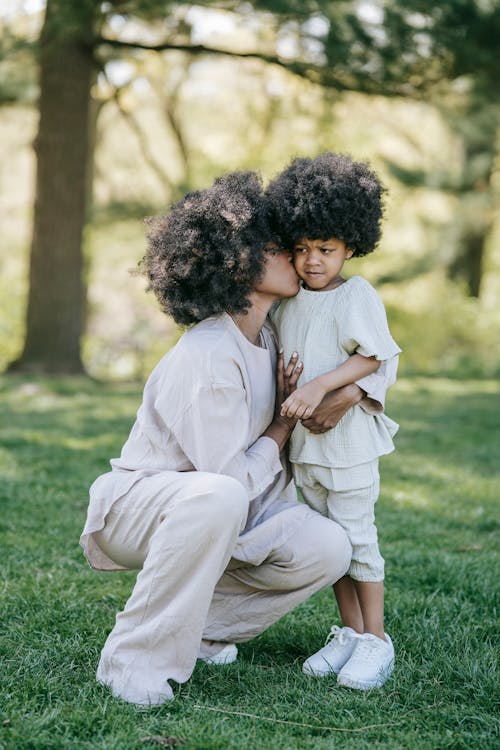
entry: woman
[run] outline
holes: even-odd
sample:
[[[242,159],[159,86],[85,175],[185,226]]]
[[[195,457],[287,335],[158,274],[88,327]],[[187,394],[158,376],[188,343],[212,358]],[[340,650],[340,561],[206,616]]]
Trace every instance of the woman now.
[[[254,173],[238,173],[218,179],[209,189],[187,195],[163,218],[153,223],[144,266],[163,310],[180,323],[196,323],[154,369],[145,386],[142,405],[120,458],[111,461],[112,470],[98,478],[91,488],[88,516],[81,542],[91,566],[101,569],[140,568],[133,592],[103,648],[96,677],[116,696],[139,705],[158,705],[174,697],[168,681],[187,682],[199,657],[213,663],[227,663],[236,659],[236,644],[253,638],[316,591],[337,581],[347,570],[351,551],[344,530],[299,502],[282,454],[295,422],[280,417],[275,407],[294,386],[301,369],[294,359],[284,371],[266,315],[274,301],[297,294],[299,284],[289,256],[276,245],[267,217],[268,213],[260,182]],[[275,372],[279,373],[277,399]]]

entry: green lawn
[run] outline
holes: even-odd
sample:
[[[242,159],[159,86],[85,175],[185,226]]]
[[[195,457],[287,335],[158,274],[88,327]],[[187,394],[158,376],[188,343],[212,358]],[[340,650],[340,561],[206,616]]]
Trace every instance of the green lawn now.
[[[2,585],[0,600],[0,749],[5,750],[135,750],[168,746],[167,737],[179,738],[185,750],[271,750],[345,748],[499,748],[494,689],[498,687],[494,645],[498,618],[498,553],[495,540],[499,486],[500,399],[498,385],[492,381],[402,380],[392,391],[388,412],[402,424],[396,453],[382,460],[382,493],[378,509],[378,524],[387,573],[387,629],[396,645],[396,671],[383,690],[365,693],[337,688],[333,680],[315,680],[301,675],[301,660],[321,646],[335,613],[331,592],[321,592],[254,641],[242,646],[237,663],[221,668],[199,665],[189,683],[177,687],[174,703],[144,712],[112,699],[93,679],[100,649],[132,586],[134,573],[95,573],[87,567],[77,542],[84,521],[88,486],[107,466],[108,457],[116,456],[132,422],[140,392],[133,387],[100,385],[83,380],[35,380],[4,377],[0,382],[1,445],[0,450],[0,538]]]

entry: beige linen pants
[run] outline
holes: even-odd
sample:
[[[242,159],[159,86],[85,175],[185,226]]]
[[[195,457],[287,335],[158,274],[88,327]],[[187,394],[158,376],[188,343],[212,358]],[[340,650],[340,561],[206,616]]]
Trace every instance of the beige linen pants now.
[[[375,523],[375,505],[379,495],[380,485],[378,465],[378,458],[367,463],[347,468],[331,468],[308,464],[293,464],[295,480],[306,502],[311,508],[341,525],[346,532],[352,547],[352,557],[347,574],[355,580],[366,582],[380,582],[384,580],[384,560],[379,550],[377,529]]]
[[[301,515],[299,524],[293,516],[294,533],[276,549],[269,539],[269,553],[261,564],[253,565],[231,557],[246,520],[248,508],[247,494],[240,483],[230,477],[200,472],[164,472],[141,480],[112,506],[103,530],[93,535],[102,550],[118,564],[140,569],[133,591],[104,646],[97,672],[97,679],[108,686],[116,697],[138,704],[159,704],[173,697],[168,678],[180,683],[189,679],[201,650],[204,655],[219,650],[227,642],[242,642],[256,636],[316,591],[336,581],[345,573],[349,564],[351,549],[345,533],[339,526],[303,505],[282,512]]]

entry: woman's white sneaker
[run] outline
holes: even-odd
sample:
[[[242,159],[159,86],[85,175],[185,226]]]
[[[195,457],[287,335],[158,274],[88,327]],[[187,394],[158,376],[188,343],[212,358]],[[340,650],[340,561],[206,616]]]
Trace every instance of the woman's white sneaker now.
[[[357,641],[351,657],[345,664],[338,674],[337,683],[342,686],[364,690],[381,687],[392,673],[394,666],[394,649],[390,637],[385,633],[385,640],[368,633],[363,635],[361,639]]]
[[[317,677],[322,677],[333,674],[338,674],[344,665],[350,658],[358,642],[362,636],[349,627],[340,628],[335,624],[331,629],[326,641],[325,646],[306,660],[303,664],[302,671],[306,674]]]
[[[211,656],[199,656],[198,658],[208,664],[213,665],[224,665],[232,663],[237,660],[238,651],[236,645],[232,644],[227,644],[222,650]]]

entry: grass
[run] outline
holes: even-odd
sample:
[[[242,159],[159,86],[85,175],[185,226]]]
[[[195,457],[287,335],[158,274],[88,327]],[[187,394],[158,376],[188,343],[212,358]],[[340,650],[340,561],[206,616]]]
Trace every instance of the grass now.
[[[382,493],[378,509],[378,523],[387,572],[387,629],[396,644],[396,672],[383,690],[365,693],[337,688],[333,680],[309,680],[299,670],[302,660],[321,645],[335,615],[330,591],[321,592],[252,642],[242,645],[237,663],[219,668],[198,665],[190,682],[177,688],[175,702],[146,712],[114,700],[95,682],[94,671],[104,639],[133,585],[135,573],[96,574],[87,567],[77,543],[84,520],[89,483],[107,467],[107,459],[118,454],[140,400],[134,387],[101,385],[84,380],[30,380],[5,376],[0,382],[1,441],[0,454],[0,548],[3,556],[0,601],[0,750],[135,750],[179,745],[186,750],[276,750],[348,748],[492,748],[500,746],[494,699],[498,687],[494,645],[498,610],[498,551],[495,545],[496,507],[499,483],[498,440],[500,426],[499,389],[493,381],[401,380],[391,395],[389,413],[402,424],[397,452],[382,461]]]

